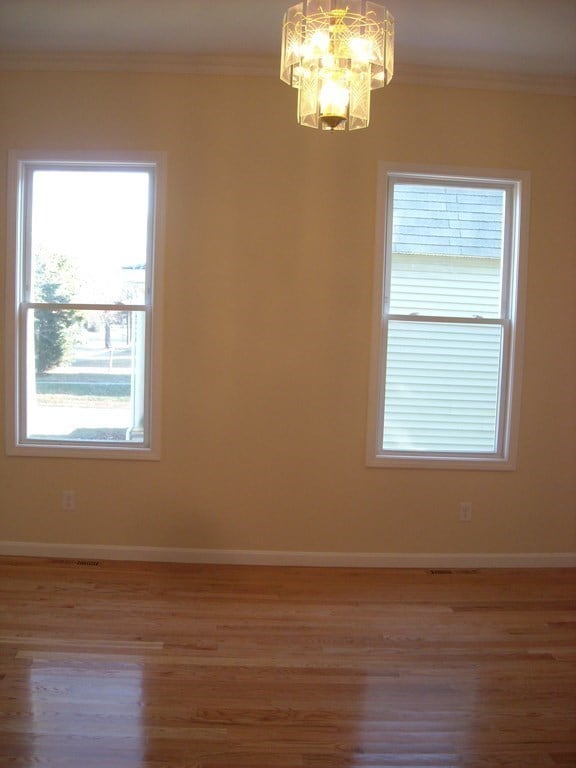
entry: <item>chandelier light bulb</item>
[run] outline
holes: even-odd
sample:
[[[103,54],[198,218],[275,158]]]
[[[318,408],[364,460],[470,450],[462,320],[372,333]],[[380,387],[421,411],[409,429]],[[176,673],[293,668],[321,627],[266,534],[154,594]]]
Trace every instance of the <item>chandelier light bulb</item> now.
[[[346,122],[350,98],[350,90],[344,73],[340,70],[329,71],[323,70],[322,81],[318,97],[319,101],[319,109],[320,119],[324,125],[328,125],[328,130],[334,130],[344,122]]]

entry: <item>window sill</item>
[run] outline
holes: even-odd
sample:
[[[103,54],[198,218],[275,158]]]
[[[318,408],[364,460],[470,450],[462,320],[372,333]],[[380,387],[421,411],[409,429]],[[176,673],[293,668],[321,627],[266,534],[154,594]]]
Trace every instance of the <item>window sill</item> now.
[[[477,470],[512,471],[516,469],[516,462],[511,458],[468,455],[464,456],[435,456],[431,455],[409,456],[401,454],[369,456],[366,461],[366,466],[374,468],[415,469],[425,469],[464,470],[473,471]]]
[[[150,460],[160,460],[159,450],[148,447],[139,447],[119,445],[114,446],[108,445],[80,445],[46,444],[38,443],[36,444],[21,444],[14,446],[9,446],[6,451],[9,456],[56,458],[81,459]]]

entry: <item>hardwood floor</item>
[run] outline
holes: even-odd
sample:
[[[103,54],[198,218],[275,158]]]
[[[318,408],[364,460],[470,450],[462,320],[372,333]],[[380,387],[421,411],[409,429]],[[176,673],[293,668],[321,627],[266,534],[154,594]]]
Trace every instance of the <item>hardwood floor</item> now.
[[[551,768],[576,766],[576,572],[572,570],[423,571],[146,564],[0,557],[0,764],[1,768],[377,768]]]

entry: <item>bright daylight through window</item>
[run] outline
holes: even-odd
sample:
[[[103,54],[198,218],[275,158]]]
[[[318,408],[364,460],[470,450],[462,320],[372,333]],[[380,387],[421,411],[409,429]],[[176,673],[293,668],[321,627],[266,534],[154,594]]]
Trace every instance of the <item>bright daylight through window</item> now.
[[[383,221],[377,257],[377,284],[371,400],[367,462],[374,466],[436,466],[492,468],[512,468],[514,464],[519,409],[527,189],[527,175],[447,173],[419,173],[383,167],[381,183]]]
[[[12,153],[10,180],[11,267],[8,329],[14,349],[13,368],[9,373],[10,406],[8,451],[15,453],[102,455],[155,458],[158,427],[154,409],[159,382],[156,336],[158,253],[155,245],[157,230],[157,194],[160,159],[156,156],[117,160]]]

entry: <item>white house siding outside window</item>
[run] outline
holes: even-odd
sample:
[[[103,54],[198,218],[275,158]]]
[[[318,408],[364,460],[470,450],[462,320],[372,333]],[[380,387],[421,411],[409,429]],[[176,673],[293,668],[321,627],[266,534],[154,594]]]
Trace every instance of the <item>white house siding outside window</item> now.
[[[160,212],[164,160],[159,154],[110,156],[106,154],[15,152],[10,153],[7,333],[7,348],[14,351],[8,369],[7,451],[13,454],[90,457],[157,458],[159,449],[160,348]]]
[[[520,399],[522,332],[524,309],[528,183],[528,174],[456,171],[420,171],[384,166],[381,171],[381,213],[376,264],[376,293],[367,462],[374,466],[428,466],[508,469],[515,465]]]

